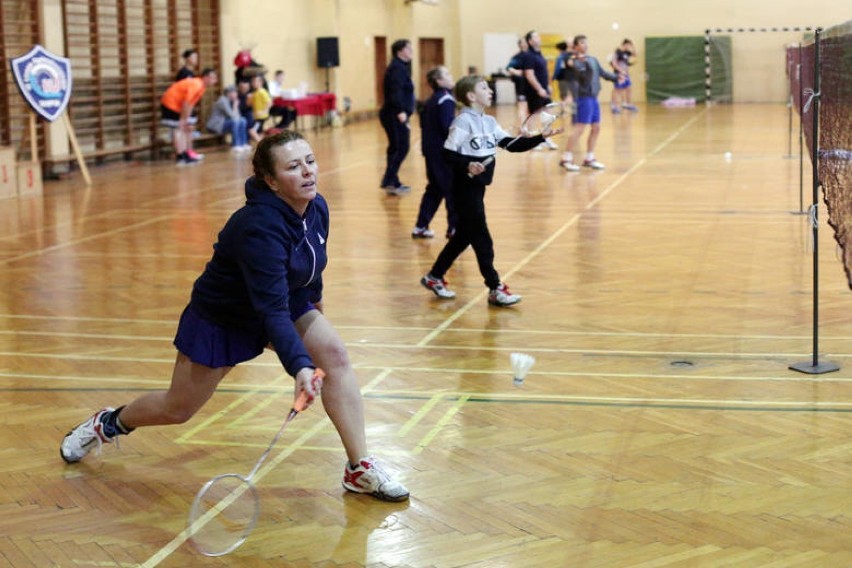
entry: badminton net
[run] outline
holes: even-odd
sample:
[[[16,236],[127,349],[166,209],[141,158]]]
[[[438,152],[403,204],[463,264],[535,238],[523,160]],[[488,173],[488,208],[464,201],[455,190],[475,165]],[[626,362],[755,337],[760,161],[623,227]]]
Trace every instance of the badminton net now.
[[[829,28],[822,34],[820,44],[820,71],[818,154],[818,178],[823,189],[823,196],[828,212],[828,224],[833,228],[835,238],[840,248],[848,285],[852,288],[852,71],[852,20],[843,24]],[[796,62],[801,64],[800,78],[791,73],[790,85],[795,109],[802,109],[802,120],[809,156],[813,155],[813,126],[814,110],[813,99],[815,45],[811,42],[801,48],[801,61],[798,61],[799,47],[790,47],[788,53],[788,60],[794,70]]]

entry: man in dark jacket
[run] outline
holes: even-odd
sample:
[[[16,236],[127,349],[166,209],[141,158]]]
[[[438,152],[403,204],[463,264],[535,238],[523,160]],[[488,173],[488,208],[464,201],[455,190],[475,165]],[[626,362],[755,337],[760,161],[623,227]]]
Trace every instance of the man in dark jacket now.
[[[381,123],[388,137],[387,158],[387,166],[380,186],[389,194],[395,195],[410,191],[410,187],[401,183],[398,176],[399,169],[409,150],[410,144],[410,129],[409,118],[414,113],[415,98],[410,65],[413,55],[411,41],[401,38],[392,44],[393,59],[386,69],[383,84],[384,102],[379,114]]]

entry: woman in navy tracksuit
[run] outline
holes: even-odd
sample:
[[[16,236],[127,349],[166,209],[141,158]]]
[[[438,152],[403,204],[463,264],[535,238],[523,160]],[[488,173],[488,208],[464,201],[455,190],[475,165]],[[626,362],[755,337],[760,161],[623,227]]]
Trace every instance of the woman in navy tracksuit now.
[[[71,431],[62,442],[61,454],[67,463],[77,462],[95,448],[141,426],[176,424],[187,421],[210,399],[220,382],[235,365],[258,356],[268,344],[274,349],[287,372],[295,378],[295,395],[305,392],[311,402],[323,386],[314,370],[319,366],[327,372],[322,400],[326,411],[339,433],[348,457],[342,486],[351,491],[371,494],[383,500],[400,501],[408,498],[408,490],[385,473],[367,453],[362,399],[357,381],[341,338],[321,312],[322,272],[327,262],[326,250],[329,228],[329,214],[326,202],[317,192],[317,165],[311,146],[297,132],[287,131],[265,138],[258,146],[253,161],[255,175],[246,182],[246,205],[233,214],[219,234],[212,258],[194,285],[189,304],[183,312],[174,342],[178,352],[169,391],[149,393],[117,409],[104,408]]]

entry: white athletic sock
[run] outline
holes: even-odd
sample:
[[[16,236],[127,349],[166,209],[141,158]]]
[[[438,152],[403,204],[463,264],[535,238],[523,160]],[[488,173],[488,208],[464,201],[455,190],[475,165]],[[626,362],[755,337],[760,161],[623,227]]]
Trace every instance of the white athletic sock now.
[[[568,163],[572,163],[573,161],[573,153],[571,152],[564,152],[562,157],[562,161]]]
[[[595,158],[594,153],[590,152],[589,151],[586,155],[586,161],[589,162],[594,161]]]

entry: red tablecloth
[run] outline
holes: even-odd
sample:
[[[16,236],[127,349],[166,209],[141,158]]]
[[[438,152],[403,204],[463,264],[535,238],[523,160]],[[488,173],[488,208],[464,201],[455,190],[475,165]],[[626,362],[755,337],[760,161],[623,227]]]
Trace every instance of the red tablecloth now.
[[[286,98],[278,97],[274,99],[273,104],[276,106],[289,107],[295,109],[299,116],[317,116],[324,117],[330,111],[336,109],[336,95],[333,93],[317,93],[313,94],[308,94],[304,97],[296,98]]]

